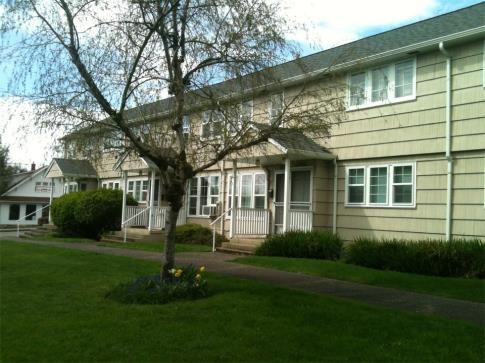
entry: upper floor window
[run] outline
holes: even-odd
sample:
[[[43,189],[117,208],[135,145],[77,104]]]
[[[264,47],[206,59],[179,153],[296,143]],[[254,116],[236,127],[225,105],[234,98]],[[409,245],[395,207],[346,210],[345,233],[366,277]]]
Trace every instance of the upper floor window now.
[[[50,182],[43,182],[37,181],[35,184],[35,192],[50,192],[52,187],[54,186],[54,183]]]
[[[104,139],[103,148],[105,151],[114,149],[118,149],[122,147],[123,146],[124,138],[123,132],[118,130],[116,131],[112,131],[106,134],[105,138]]]
[[[362,107],[366,107],[414,99],[416,95],[416,59],[409,59],[407,60],[374,68],[364,71],[350,74],[349,79],[349,88],[348,99],[349,108],[354,109]]]
[[[215,138],[221,135],[223,124],[224,118],[222,112],[213,110],[211,111],[207,111],[203,112],[202,121],[202,130],[201,134],[203,139],[208,139]]]
[[[188,135],[190,134],[190,120],[189,115],[183,115],[182,120],[182,130],[183,134],[187,136]]]
[[[273,94],[270,99],[269,111],[270,121],[272,123],[277,122],[281,116],[283,112],[284,102],[284,98],[283,93],[276,93],[278,94]]]
[[[362,166],[354,166],[346,168],[346,205],[355,206],[379,206],[386,207],[415,206],[415,164],[392,164],[390,165]]]

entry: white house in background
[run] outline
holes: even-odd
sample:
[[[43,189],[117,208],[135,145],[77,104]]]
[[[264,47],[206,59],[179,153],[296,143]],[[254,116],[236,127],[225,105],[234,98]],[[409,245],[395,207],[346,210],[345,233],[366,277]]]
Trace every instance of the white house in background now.
[[[56,180],[44,178],[47,166],[35,169],[35,164],[32,164],[31,171],[21,173],[13,175],[8,189],[0,197],[0,225],[9,225],[16,224],[19,219],[21,224],[30,225],[37,224],[39,218],[48,216],[48,208],[40,209],[48,205],[51,197],[51,189],[53,198],[61,195],[61,189],[56,184]]]

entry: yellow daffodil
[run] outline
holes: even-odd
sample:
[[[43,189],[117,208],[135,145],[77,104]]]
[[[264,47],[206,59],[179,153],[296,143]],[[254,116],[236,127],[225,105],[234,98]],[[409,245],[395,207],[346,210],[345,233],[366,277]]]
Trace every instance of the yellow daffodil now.
[[[201,266],[199,269],[199,270],[201,273],[205,271],[205,266]]]
[[[178,277],[176,278],[180,277],[183,271],[182,269],[178,269],[177,271],[176,269],[175,276],[176,277]]]
[[[199,274],[198,274],[194,277],[198,280],[202,279],[201,278],[201,275]]]

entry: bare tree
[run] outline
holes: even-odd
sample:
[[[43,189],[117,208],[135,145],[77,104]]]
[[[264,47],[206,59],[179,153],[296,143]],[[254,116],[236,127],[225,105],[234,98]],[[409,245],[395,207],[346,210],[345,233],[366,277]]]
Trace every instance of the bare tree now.
[[[175,226],[179,212],[183,205],[186,182],[199,172],[215,164],[229,155],[265,142],[272,132],[282,127],[289,127],[316,135],[328,136],[330,124],[342,117],[342,106],[338,92],[322,92],[314,87],[303,87],[282,101],[280,110],[263,128],[245,116],[242,101],[261,95],[280,92],[290,84],[284,79],[288,74],[305,73],[305,64],[297,62],[275,66],[293,55],[293,47],[285,41],[284,35],[290,26],[280,15],[278,4],[261,0],[122,0],[114,2],[110,0],[14,0],[4,7],[2,30],[5,39],[2,58],[8,60],[7,68],[13,61],[11,92],[33,100],[40,106],[36,126],[55,128],[62,126],[94,140],[93,135],[109,131],[119,131],[129,142],[124,151],[132,150],[157,166],[165,187],[170,210],[166,225],[165,259],[161,271],[162,276],[174,266]],[[184,123],[184,114],[212,110],[206,114],[202,138],[194,130],[188,138]]]

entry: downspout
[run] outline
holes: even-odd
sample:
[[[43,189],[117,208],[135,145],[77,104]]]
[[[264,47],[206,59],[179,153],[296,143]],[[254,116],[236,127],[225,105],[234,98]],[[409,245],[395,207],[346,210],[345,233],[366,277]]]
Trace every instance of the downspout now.
[[[333,194],[333,205],[332,224],[332,231],[335,235],[337,232],[337,203],[338,183],[338,165],[336,156],[333,160],[334,170],[334,182],[333,189],[334,187]]]
[[[451,154],[451,78],[451,55],[445,48],[443,42],[439,42],[439,51],[446,57],[446,129],[446,137],[445,154],[447,162],[447,182],[446,205],[446,216],[445,237],[448,242],[451,238],[452,200],[452,186],[453,164],[453,160]]]
[[[220,193],[222,194],[220,197],[221,200],[220,205],[220,214],[224,213],[226,210],[226,199],[227,201],[226,192],[227,174],[225,171],[225,160],[222,160],[222,164],[220,168],[221,177],[221,181],[222,185],[221,184]],[[221,217],[220,228],[220,234],[224,236],[225,221],[225,217],[223,217],[222,219]]]

